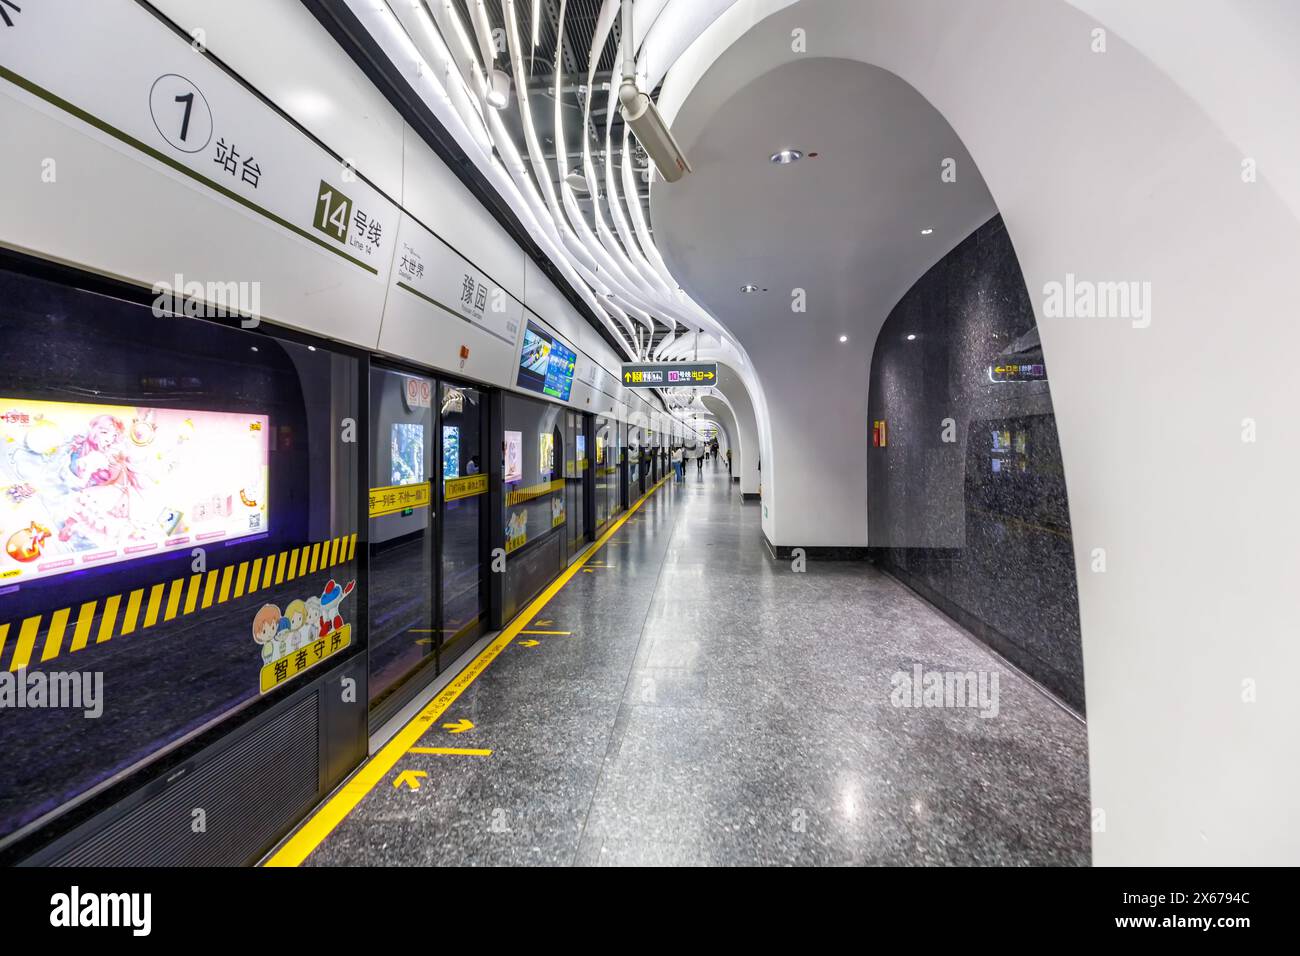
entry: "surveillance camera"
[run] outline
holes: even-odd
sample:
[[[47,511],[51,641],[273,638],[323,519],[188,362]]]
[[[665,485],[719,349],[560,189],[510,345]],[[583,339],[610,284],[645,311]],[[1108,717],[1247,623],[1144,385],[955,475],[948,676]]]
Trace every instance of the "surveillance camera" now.
[[[634,79],[625,78],[620,88],[620,112],[624,120],[629,126],[665,181],[676,182],[693,170],[650,96],[638,89]]]

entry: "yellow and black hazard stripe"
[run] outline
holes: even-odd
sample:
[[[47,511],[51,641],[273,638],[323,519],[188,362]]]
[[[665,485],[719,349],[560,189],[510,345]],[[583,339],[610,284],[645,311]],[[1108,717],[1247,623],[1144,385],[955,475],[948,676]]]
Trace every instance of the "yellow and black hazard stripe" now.
[[[514,506],[565,488],[565,479],[556,479],[552,481],[507,492],[506,501],[507,506]]]
[[[39,664],[86,648],[93,634],[95,643],[103,643],[117,636],[124,637],[183,616],[250,595],[258,591],[353,560],[357,540],[354,533],[233,564],[67,607],[50,613],[31,616],[15,624],[0,622],[0,663],[3,659],[11,630],[17,636],[6,668],[11,672],[30,666],[39,640],[43,632]]]

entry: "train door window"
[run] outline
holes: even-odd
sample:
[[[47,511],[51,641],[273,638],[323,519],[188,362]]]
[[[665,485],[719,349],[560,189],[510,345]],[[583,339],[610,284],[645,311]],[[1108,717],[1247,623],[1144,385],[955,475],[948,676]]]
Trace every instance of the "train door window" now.
[[[369,536],[370,700],[373,709],[380,706],[426,664],[436,652],[434,585],[435,530],[431,498],[431,475],[435,463],[433,382],[427,378],[376,366],[370,372],[370,457]]]
[[[478,389],[442,383],[440,394],[441,427],[443,619],[441,625],[440,670],[456,659],[481,634],[486,613],[487,573],[484,551],[488,474],[484,466],[485,408],[484,393]]]
[[[279,339],[265,325],[256,332],[177,315],[0,270],[0,597],[0,695],[13,695],[20,680],[29,705],[5,710],[0,723],[0,841],[53,815],[240,712],[268,706],[365,648],[366,637],[356,570],[361,465],[355,436],[361,362],[349,353]],[[44,703],[29,706],[39,685]]]

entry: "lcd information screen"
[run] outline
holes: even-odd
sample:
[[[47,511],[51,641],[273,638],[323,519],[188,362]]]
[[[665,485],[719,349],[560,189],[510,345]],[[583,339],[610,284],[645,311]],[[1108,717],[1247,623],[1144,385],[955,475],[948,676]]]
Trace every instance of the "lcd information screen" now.
[[[526,324],[517,382],[518,386],[565,401],[570,398],[576,365],[576,353],[562,341],[531,321]]]
[[[149,407],[0,399],[0,542],[0,585],[44,578],[208,543],[242,538],[268,532],[268,453],[269,421],[268,416]]]

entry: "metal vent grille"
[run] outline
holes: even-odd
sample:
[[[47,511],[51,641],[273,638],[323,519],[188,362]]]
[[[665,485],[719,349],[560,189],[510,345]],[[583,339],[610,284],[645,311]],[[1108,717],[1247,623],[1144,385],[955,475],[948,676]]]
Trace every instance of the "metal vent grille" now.
[[[319,783],[318,695],[313,693],[267,724],[206,763],[201,763],[189,776],[134,809],[78,845],[46,863],[57,866],[236,866],[254,863],[273,842],[315,804]],[[200,807],[206,815],[206,833],[193,833],[194,811]]]

